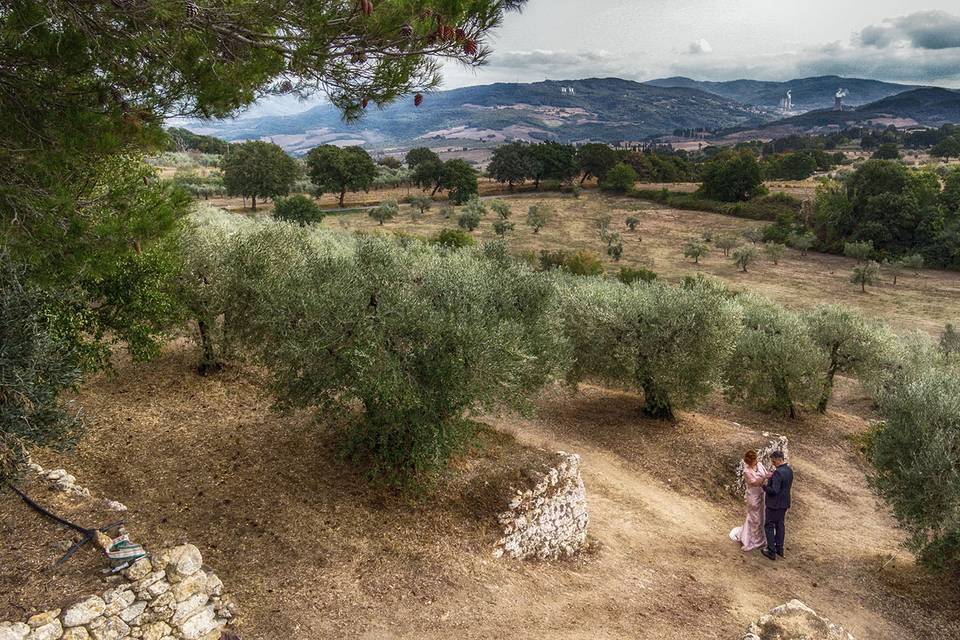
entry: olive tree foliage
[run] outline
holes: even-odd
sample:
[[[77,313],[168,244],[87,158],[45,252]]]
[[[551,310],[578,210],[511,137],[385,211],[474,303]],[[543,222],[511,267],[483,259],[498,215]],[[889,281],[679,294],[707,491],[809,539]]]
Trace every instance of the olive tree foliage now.
[[[877,379],[883,364],[887,361],[893,339],[889,331],[880,325],[865,318],[862,314],[848,307],[837,305],[821,305],[804,317],[810,337],[823,357],[825,368],[821,371],[822,389],[817,404],[817,410],[822,413],[826,412],[831,397],[836,374],[856,376],[867,385]]]
[[[396,217],[399,211],[399,206],[396,200],[389,199],[384,201],[379,205],[370,209],[368,213],[369,217],[377,221],[379,225],[383,225],[387,221],[391,220]]]
[[[816,238],[812,232],[807,231],[802,233],[792,233],[788,239],[788,244],[792,247],[800,251],[802,256],[806,256],[808,252],[813,246],[815,244]]]
[[[764,246],[764,252],[776,266],[786,251],[786,247],[784,244],[773,242],[767,242]]]
[[[325,213],[315,201],[309,197],[301,194],[297,194],[292,196],[276,199],[272,216],[278,220],[305,225],[319,223],[323,218]]]
[[[889,380],[881,388],[876,400],[883,420],[872,432],[868,442],[868,453],[875,470],[871,477],[872,484],[891,507],[901,526],[910,534],[907,544],[925,566],[941,570],[955,570],[960,567],[960,431],[960,373],[955,364],[936,357],[936,345],[928,338],[914,337]]]
[[[468,410],[504,406],[524,407],[528,395],[562,371],[565,352],[555,292],[549,280],[518,263],[484,259],[471,249],[452,251],[414,241],[404,246],[385,238],[310,234],[307,230],[277,225],[244,237],[230,252],[230,313],[234,336],[272,373],[272,385],[281,407],[313,407],[327,414],[336,410],[346,419],[345,450],[353,461],[364,464],[374,478],[401,485],[424,480],[443,468],[452,454],[470,440],[470,428],[463,418]]]
[[[796,419],[801,406],[815,404],[822,390],[820,374],[825,367],[825,358],[809,335],[803,320],[799,315],[755,295],[743,295],[738,298],[742,311],[742,327],[725,371],[726,394],[728,399],[766,410],[777,411]]]
[[[553,217],[554,213],[552,207],[546,204],[540,203],[529,206],[528,212],[526,220],[528,225],[532,228],[534,234],[538,234],[540,230],[548,224]]]
[[[759,254],[758,250],[751,246],[747,246],[743,247],[739,247],[732,252],[733,263],[740,268],[742,272],[746,273],[750,264],[755,261]]]
[[[76,410],[68,411],[58,399],[60,393],[77,385],[81,378],[81,356],[71,345],[59,339],[49,317],[51,299],[25,282],[22,269],[15,266],[5,252],[0,252],[0,484],[15,479],[28,460],[28,448],[32,446],[66,446],[74,442],[81,426]]]
[[[573,358],[568,380],[575,383],[585,379],[594,379],[642,390],[644,394],[643,413],[655,418],[673,419],[675,410],[695,403],[719,385],[724,365],[734,345],[740,324],[738,307],[719,286],[701,279],[694,280],[686,287],[675,287],[658,283],[628,285],[594,278],[577,278],[558,276],[558,283],[561,293],[563,319]]]
[[[866,292],[866,287],[878,284],[880,280],[880,264],[874,261],[872,261],[855,266],[850,277],[850,282],[856,284],[860,285],[862,294]]]
[[[691,241],[685,245],[683,253],[684,256],[693,260],[694,264],[698,264],[700,258],[705,256],[709,253],[709,249],[704,243],[697,241]]]

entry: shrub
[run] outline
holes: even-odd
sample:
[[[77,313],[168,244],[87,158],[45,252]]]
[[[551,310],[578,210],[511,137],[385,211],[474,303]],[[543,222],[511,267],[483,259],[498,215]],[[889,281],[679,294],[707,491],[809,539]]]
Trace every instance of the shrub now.
[[[581,196],[583,188],[579,182],[573,182],[570,186],[570,191],[574,198],[579,199]]]
[[[786,246],[785,245],[773,242],[767,242],[764,246],[764,250],[767,255],[776,266],[779,262],[779,259],[783,256],[786,250]]]
[[[705,163],[703,170],[703,183],[701,188],[703,195],[708,198],[725,202],[745,201],[764,192],[761,169],[754,155],[748,151],[723,153],[716,158]]]
[[[885,259],[881,265],[881,270],[891,276],[892,280],[892,284],[896,285],[900,274],[901,274],[904,268],[904,264],[902,260],[896,259]]]
[[[616,233],[608,235],[607,239],[607,255],[615,261],[619,261],[621,259],[623,252],[623,243],[620,234]]]
[[[510,218],[512,211],[510,205],[506,202],[502,200],[493,200],[489,205],[491,210],[498,215],[501,219],[506,220]]]
[[[493,223],[493,227],[496,235],[502,238],[510,231],[514,230],[514,224],[503,218],[497,218]]]
[[[802,256],[806,256],[808,251],[813,245],[816,239],[813,233],[806,231],[808,232],[794,233],[789,236],[788,243],[790,246],[800,251]]]
[[[631,215],[626,218],[626,224],[631,232],[635,231],[638,224],[639,224],[640,220],[637,216]]]
[[[633,268],[624,266],[619,269],[618,280],[625,284],[632,284],[638,282],[643,282],[650,283],[657,279],[657,274],[651,270],[644,268]]]
[[[348,425],[343,442],[347,457],[366,468],[372,477],[405,487],[428,481],[443,469],[452,454],[471,441],[472,430],[462,417],[470,409],[526,405],[526,397],[560,371],[564,348],[555,291],[550,282],[518,263],[487,260],[470,251],[445,252],[420,243],[405,248],[386,238],[329,236],[320,240],[281,227],[250,235],[232,250],[231,314],[239,318],[233,333],[271,374],[272,387],[282,407],[315,407],[326,415],[337,410]]]
[[[655,283],[642,287],[627,287],[615,282],[594,279],[579,282],[565,281],[561,283],[562,315],[574,359],[568,378],[573,382],[588,379],[596,379],[639,388],[644,391],[644,413],[656,419],[672,419],[676,409],[692,404],[705,396],[719,383],[723,365],[731,349],[740,324],[737,305],[728,299],[723,290],[702,280],[696,280],[688,287],[674,287]]]
[[[844,244],[844,255],[856,259],[858,263],[862,263],[868,260],[874,251],[873,241],[865,241],[863,242],[848,242]]]
[[[763,228],[759,227],[751,227],[746,229],[742,233],[743,237],[750,242],[755,245],[759,244],[763,239]]]
[[[756,296],[745,295],[738,298],[742,308],[742,330],[739,334],[735,349],[726,366],[725,379],[728,399],[767,410],[781,411],[792,418],[797,417],[800,406],[815,403],[821,390],[819,374],[823,368],[824,358],[808,334],[801,318],[796,314]]]
[[[698,264],[700,258],[708,254],[709,250],[705,244],[696,241],[692,241],[687,244],[684,249],[684,256],[693,259],[694,263]]]
[[[12,263],[5,252],[0,252],[0,331],[3,340],[0,346],[0,484],[14,480],[27,463],[29,446],[51,446],[63,448],[75,442],[81,426],[76,410],[66,411],[59,398],[61,393],[75,387],[81,380],[81,358],[79,353],[60,340],[55,326],[50,325],[53,299],[47,300],[45,295],[25,284],[23,272]]]
[[[425,195],[418,195],[410,198],[409,202],[412,208],[419,210],[420,214],[423,214],[432,207],[433,199]]]
[[[861,292],[865,292],[867,286],[875,285],[879,282],[880,268],[878,263],[872,261],[867,263],[858,265],[854,268],[850,278],[850,282],[861,286]]]
[[[296,223],[302,225],[307,225],[320,222],[324,216],[324,212],[313,199],[303,195],[296,195],[288,197],[276,199],[273,216],[277,220]]]
[[[608,190],[622,193],[626,193],[633,189],[638,179],[637,171],[630,165],[623,163],[619,163],[609,170],[605,178],[601,183],[603,188]]]
[[[480,225],[480,214],[476,211],[464,210],[460,215],[457,220],[458,225],[462,228],[472,232],[474,230]]]
[[[399,212],[399,207],[396,200],[386,200],[379,205],[371,209],[367,215],[377,221],[379,225],[383,225],[385,221],[388,221],[394,218]]]
[[[476,241],[473,236],[461,229],[440,229],[432,239],[433,243],[446,247],[456,249],[475,245]]]
[[[944,357],[949,360],[960,354],[960,334],[952,323],[947,323],[941,336],[939,343],[939,348]]]
[[[725,257],[729,257],[731,250],[739,246],[739,241],[734,235],[726,234],[716,238],[715,245],[722,250]]]
[[[741,247],[733,251],[732,256],[734,263],[740,268],[742,272],[746,273],[748,269],[748,265],[755,260],[758,255],[758,251],[753,247]]]
[[[574,275],[585,276],[590,276],[601,275],[604,271],[602,262],[597,255],[589,251],[581,250],[569,256],[565,261],[563,266],[564,270]]]
[[[531,205],[528,210],[527,220],[527,224],[533,229],[533,233],[536,234],[545,226],[549,223],[553,216],[553,209],[548,205],[541,203],[539,204]]]
[[[924,266],[924,259],[922,255],[918,254],[912,254],[903,257],[902,260],[904,267],[912,270],[917,274]]]
[[[445,204],[440,207],[439,211],[441,215],[442,215],[444,219],[450,219],[455,211],[454,207],[448,204]]]

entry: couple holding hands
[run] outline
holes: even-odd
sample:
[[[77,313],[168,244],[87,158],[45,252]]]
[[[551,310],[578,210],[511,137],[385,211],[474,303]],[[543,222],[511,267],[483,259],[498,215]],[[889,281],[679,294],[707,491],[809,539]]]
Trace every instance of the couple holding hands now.
[[[731,539],[740,543],[744,552],[760,549],[763,556],[772,561],[784,556],[785,514],[790,507],[790,497],[793,478],[792,470],[785,460],[784,455],[781,451],[775,451],[769,455],[773,468],[769,470],[759,461],[756,451],[749,451],[743,456],[746,491],[747,514],[743,526],[733,529],[730,533]]]

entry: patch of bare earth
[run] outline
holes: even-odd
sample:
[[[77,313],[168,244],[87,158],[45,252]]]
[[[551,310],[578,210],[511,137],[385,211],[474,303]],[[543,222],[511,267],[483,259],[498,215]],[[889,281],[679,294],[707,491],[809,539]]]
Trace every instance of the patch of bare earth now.
[[[153,549],[190,540],[240,600],[243,638],[290,639],[340,638],[487,638],[512,637],[730,639],[770,607],[797,596],[864,639],[960,637],[957,591],[922,573],[898,546],[902,536],[868,489],[856,442],[866,423],[848,410],[861,407],[862,395],[854,384],[843,384],[838,412],[792,422],[755,415],[715,399],[671,425],[640,418],[636,395],[586,385],[576,395],[558,387],[541,395],[538,418],[488,415],[480,446],[458,458],[446,483],[421,499],[406,499],[369,489],[357,471],[338,459],[331,426],[318,425],[307,414],[277,415],[255,385],[256,371],[234,369],[206,379],[193,374],[196,354],[182,342],[173,342],[159,360],[142,366],[120,359],[115,372],[90,379],[78,395],[88,417],[89,433],[75,453],[40,455],[43,466],[64,465],[97,495],[119,500],[131,507],[125,518],[137,539]],[[591,549],[576,561],[545,564],[492,559],[491,551],[498,534],[495,519],[505,489],[522,482],[523,468],[543,462],[541,449],[580,452],[591,514]],[[722,489],[737,454],[762,440],[761,430],[784,432],[791,438],[797,474],[796,505],[788,517],[788,560],[773,565],[757,554],[743,555],[726,535],[742,518],[742,506]],[[80,554],[58,572],[46,569],[60,554],[49,545],[65,537],[63,531],[28,511],[8,493],[0,496],[0,523],[6,523],[0,555],[0,619],[22,617],[23,611],[56,604],[58,594],[81,595],[98,560],[91,550]],[[77,514],[94,521],[107,515]]]

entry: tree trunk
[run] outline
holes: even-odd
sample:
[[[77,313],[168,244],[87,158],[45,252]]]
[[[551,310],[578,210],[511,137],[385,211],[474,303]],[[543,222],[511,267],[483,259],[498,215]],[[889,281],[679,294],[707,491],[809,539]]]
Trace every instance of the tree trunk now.
[[[346,189],[342,189],[339,196],[339,206],[341,209],[344,208],[344,204]]]
[[[200,375],[206,375],[217,372],[223,368],[223,363],[217,358],[215,348],[211,334],[210,328],[206,321],[202,319],[197,319],[202,351],[202,361],[198,368]]]
[[[256,211],[257,205],[257,200],[256,195],[252,195],[251,198],[251,207],[253,211]]]
[[[644,393],[644,400],[643,413],[649,417],[660,420],[675,421],[675,416],[669,398],[666,393],[656,387],[654,383],[649,380],[642,385]]]
[[[588,176],[588,173],[584,173],[584,174],[580,181],[580,185],[583,186],[584,183]]]
[[[435,196],[439,189],[440,189],[440,185],[438,183],[434,188],[431,193],[431,197]]]
[[[865,293],[865,280],[861,281],[861,289],[862,293]]]
[[[831,397],[833,388],[835,375],[839,367],[836,361],[839,345],[834,345],[832,349],[830,365],[827,372],[822,393],[817,408],[821,414],[825,414]]]

